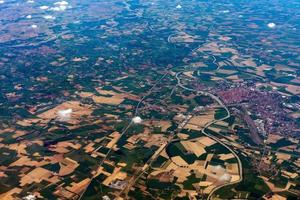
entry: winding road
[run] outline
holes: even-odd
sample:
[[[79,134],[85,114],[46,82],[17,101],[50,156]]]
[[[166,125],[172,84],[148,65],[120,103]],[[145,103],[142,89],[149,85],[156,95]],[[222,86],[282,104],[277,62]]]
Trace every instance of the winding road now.
[[[210,200],[212,197],[214,193],[214,192],[223,187],[235,184],[240,182],[243,180],[242,163],[240,159],[233,149],[232,149],[224,143],[218,138],[206,132],[205,133],[206,128],[219,121],[222,121],[230,117],[230,113],[228,109],[218,97],[211,93],[203,91],[198,91],[194,89],[190,88],[187,87],[182,84],[180,79],[179,76],[182,72],[178,72],[176,75],[177,83],[177,85],[183,89],[190,91],[197,92],[197,94],[208,96],[215,100],[220,106],[226,110],[227,114],[226,116],[220,119],[216,119],[212,121],[205,125],[201,132],[208,137],[214,140],[225,147],[226,148],[234,155],[238,162],[239,178],[240,176],[239,180],[232,182],[227,183],[223,185],[221,185],[213,189],[210,193],[207,199]]]
[[[180,79],[179,77],[182,72],[177,72],[179,73],[176,73],[175,77],[177,81],[177,86],[185,90],[192,91],[190,92],[195,92],[200,95],[203,95],[208,96],[215,100],[220,106],[226,110],[227,114],[226,116],[220,119],[217,119],[212,121],[205,125],[201,132],[208,137],[214,140],[225,147],[226,148],[234,155],[238,162],[238,166],[239,174],[240,179],[234,182],[230,182],[223,185],[221,185],[213,189],[210,193],[207,199],[209,200],[213,197],[214,192],[223,187],[241,182],[243,178],[242,173],[242,164],[239,158],[235,152],[234,150],[233,150],[218,138],[206,132],[205,133],[206,128],[219,121],[225,120],[226,119],[230,117],[230,113],[228,109],[218,97],[211,93],[205,91],[197,90],[190,88],[187,87],[182,84]],[[142,98],[138,103],[135,109],[134,116],[137,116],[138,114],[141,103],[150,95],[157,86],[165,77],[169,72],[168,70],[167,72],[162,75],[154,84],[147,93]],[[151,165],[154,160],[155,160],[156,156],[155,156],[149,160],[145,165],[138,175],[134,177],[133,178],[129,185],[132,186],[141,176]],[[133,122],[131,121],[124,129],[121,133],[119,140],[116,141],[115,144],[126,134],[127,130],[132,126]],[[112,148],[111,147],[105,156],[99,164],[99,167],[101,167],[110,154],[112,150]],[[93,180],[93,179],[97,177],[98,176],[94,176],[91,180],[89,184],[81,194],[79,198],[77,199],[81,200],[88,187]],[[126,187],[125,192],[124,189],[121,193],[127,193],[129,187]],[[154,154],[159,156],[159,153]],[[161,148],[161,150],[159,151],[161,151],[165,148]]]
[[[185,90],[191,91],[193,92],[197,92],[197,94],[208,96],[215,100],[220,106],[226,110],[227,114],[226,116],[220,119],[216,119],[210,122],[205,125],[201,132],[208,137],[214,140],[226,148],[234,155],[238,162],[239,178],[240,176],[239,180],[232,182],[227,183],[216,187],[211,191],[207,199],[210,200],[215,192],[216,191],[221,188],[227,186],[235,184],[241,182],[243,179],[242,168],[242,164],[240,159],[234,150],[233,150],[218,138],[206,132],[205,133],[206,128],[219,121],[222,121],[230,117],[230,113],[228,109],[218,97],[211,93],[203,91],[195,90],[187,87],[182,84],[180,79],[179,77],[182,72],[177,72],[179,73],[176,73],[175,77],[177,81],[177,86]],[[167,147],[170,142],[172,142],[172,137],[171,139],[165,146],[164,144],[162,148],[159,148],[157,152],[152,156],[144,166],[141,171],[139,171],[136,175],[132,177],[127,186],[120,193],[120,195],[124,194],[126,197],[130,189],[136,182],[147,170],[156,159],[160,153],[164,149]],[[188,120],[184,123],[186,124],[190,121]],[[138,104],[137,108],[137,110],[139,106]],[[181,130],[177,131],[175,132],[181,132],[179,131]],[[160,80],[162,80],[163,76]],[[145,97],[148,95],[144,96]],[[183,125],[182,128],[184,127]]]

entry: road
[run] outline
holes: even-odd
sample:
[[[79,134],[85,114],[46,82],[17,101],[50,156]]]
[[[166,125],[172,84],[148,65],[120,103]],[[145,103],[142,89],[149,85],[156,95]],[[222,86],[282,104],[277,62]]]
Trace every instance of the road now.
[[[183,89],[188,91],[197,92],[198,94],[208,96],[215,100],[220,106],[226,110],[227,114],[226,116],[220,119],[217,119],[212,121],[205,125],[203,129],[202,128],[202,133],[208,137],[214,140],[225,147],[226,148],[234,155],[238,162],[238,166],[239,174],[240,179],[234,182],[227,183],[223,185],[221,185],[217,187],[212,190],[208,197],[208,200],[211,199],[211,198],[214,193],[214,192],[223,187],[241,182],[243,178],[242,169],[242,164],[239,157],[237,155],[234,150],[233,150],[218,138],[209,134],[205,132],[205,129],[217,122],[220,121],[224,120],[230,117],[230,113],[228,109],[218,97],[208,92],[202,91],[197,91],[193,89],[187,87],[182,84],[180,79],[179,76],[182,72],[178,72],[175,77],[177,80],[177,85]],[[166,144],[156,152],[153,155],[144,166],[140,172],[139,172],[130,179],[129,183],[120,193],[120,195],[124,194],[127,198],[127,195],[130,189],[136,182],[149,168],[156,159],[160,153],[161,152],[172,142],[174,137],[171,137],[171,138],[167,144]],[[181,126],[180,126],[179,130],[174,133],[176,133],[180,132],[183,127],[189,122],[189,120],[185,120],[185,125]]]
[[[242,164],[239,158],[234,151],[228,146],[221,141],[216,137],[209,134],[205,132],[205,129],[214,123],[224,120],[230,117],[230,113],[228,109],[218,97],[211,93],[204,91],[197,90],[193,89],[187,87],[182,84],[180,79],[179,76],[182,72],[178,72],[175,77],[177,80],[177,85],[181,88],[188,91],[197,92],[197,94],[202,95],[208,96],[215,100],[220,106],[226,110],[227,114],[227,116],[226,116],[221,119],[214,120],[207,124],[205,126],[202,130],[202,133],[208,137],[209,137],[222,145],[226,148],[235,156],[238,161],[240,179],[234,182],[228,183],[217,187],[213,189],[209,195],[208,200],[211,199],[212,196],[215,191],[225,186],[235,184],[242,181]],[[144,166],[139,174],[139,175],[133,177],[133,180],[131,180],[129,185],[123,190],[122,190],[120,194],[125,193],[125,195],[127,194],[129,190],[134,184],[144,173],[151,165],[159,154],[159,152],[156,152],[149,160]],[[165,77],[169,72],[168,71],[160,77],[150,89],[142,98],[138,103],[135,109],[134,116],[138,116],[139,109],[141,104],[153,91],[157,86]],[[116,142],[115,140],[115,144],[119,141],[131,126],[133,123],[132,120],[122,132],[120,137]],[[98,166],[101,167],[110,154],[114,145],[112,145],[112,146],[107,153]],[[81,194],[79,198],[77,199],[81,200],[88,187],[93,180],[93,179],[97,177],[98,176],[94,176],[91,180],[89,184]],[[160,148],[160,152],[161,151],[165,148]],[[188,123],[188,119],[187,122],[185,123]],[[169,142],[172,141],[171,139]]]
[[[145,173],[160,154],[168,145],[174,141],[175,140],[173,140],[177,133],[180,133],[182,129],[183,129],[186,124],[188,124],[192,117],[188,118],[189,119],[184,120],[184,123],[181,127],[180,125],[176,131],[174,131],[174,132],[169,139],[169,141],[165,144],[162,145],[152,156],[146,163],[143,167],[141,171],[136,174],[138,175],[134,175],[129,182],[129,183],[120,193],[120,195],[123,194],[127,197],[127,195],[130,189],[143,174]],[[191,113],[191,116],[195,114],[193,113]],[[189,115],[188,113],[187,117]]]
[[[138,103],[134,111],[134,115],[133,117],[137,116],[139,108],[141,104],[153,91],[157,86],[165,77],[169,72],[167,71],[159,78],[149,90],[146,95],[144,95]],[[105,156],[101,161],[98,167],[98,168],[101,167],[106,160],[110,154],[113,148],[118,142],[126,133],[129,128],[134,124],[132,120],[125,128],[121,133],[119,139],[115,141],[111,148],[109,148],[109,150],[106,154]],[[80,195],[78,199],[79,200],[80,200],[83,198],[84,194],[88,188],[89,186],[92,182],[97,176],[95,176],[91,178],[91,180],[84,190]]]
[[[239,174],[240,179],[239,180],[221,185],[213,189],[210,193],[207,199],[210,200],[215,191],[216,191],[221,188],[226,186],[235,184],[240,182],[243,180],[242,167],[242,163],[240,159],[237,155],[234,150],[233,150],[228,146],[224,143],[218,138],[205,132],[206,128],[219,121],[222,121],[230,117],[230,113],[228,109],[218,97],[208,92],[196,90],[192,89],[187,87],[182,84],[180,79],[179,76],[182,72],[178,72],[176,75],[177,83],[179,87],[186,90],[196,92],[199,94],[211,97],[213,99],[223,108],[226,110],[227,114],[226,116],[220,119],[217,119],[212,121],[205,125],[201,132],[208,137],[214,140],[225,147],[226,148],[234,155],[238,162]]]

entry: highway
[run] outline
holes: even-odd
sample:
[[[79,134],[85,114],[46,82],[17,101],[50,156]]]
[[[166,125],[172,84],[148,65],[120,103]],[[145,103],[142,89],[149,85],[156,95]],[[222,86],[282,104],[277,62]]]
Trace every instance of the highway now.
[[[218,97],[208,92],[202,91],[197,91],[193,89],[187,87],[182,84],[180,79],[179,77],[182,72],[178,72],[175,77],[177,81],[177,85],[181,88],[188,91],[197,92],[198,94],[208,96],[215,100],[220,106],[226,110],[227,114],[226,116],[220,119],[217,119],[212,121],[205,125],[201,132],[208,137],[214,140],[218,143],[222,145],[226,148],[234,155],[238,162],[238,166],[239,174],[240,179],[236,181],[227,183],[223,185],[221,185],[217,187],[212,190],[208,197],[208,200],[210,200],[211,199],[214,192],[223,187],[241,182],[243,178],[242,169],[242,164],[240,159],[237,155],[234,150],[233,150],[218,138],[207,133],[205,131],[206,128],[219,121],[222,121],[230,117],[230,113],[228,109]],[[156,159],[161,152],[173,141],[171,136],[171,138],[168,143],[164,145],[156,151],[153,155],[144,166],[141,171],[137,173],[130,179],[129,183],[120,193],[120,195],[124,194],[127,198],[127,195],[130,189],[143,174],[148,170],[151,165]],[[180,132],[183,127],[190,121],[186,120],[184,125],[176,131],[176,133]]]
[[[180,133],[184,126],[188,124],[192,117],[189,118],[185,120],[183,125],[178,127],[176,131],[173,132],[175,133],[171,135],[167,143],[163,144],[152,156],[144,165],[141,171],[140,171],[130,179],[129,183],[120,193],[120,195],[123,194],[127,197],[127,195],[130,189],[143,174],[150,168],[152,164],[160,154],[168,145],[174,141],[175,140],[173,140],[177,133]],[[191,113],[191,115],[194,115],[194,113]]]
[[[208,137],[214,140],[225,147],[226,148],[234,155],[238,162],[239,174],[239,180],[232,182],[227,183],[223,185],[221,185],[213,189],[210,193],[207,199],[210,200],[212,197],[215,191],[216,191],[221,188],[226,186],[235,184],[240,182],[243,180],[242,163],[240,159],[237,155],[234,150],[233,150],[228,146],[224,143],[218,138],[205,132],[205,129],[212,125],[213,124],[219,121],[222,121],[230,117],[230,113],[228,109],[218,97],[208,92],[202,91],[198,91],[187,87],[182,84],[180,79],[179,76],[182,72],[178,72],[176,75],[177,83],[180,88],[190,91],[197,92],[198,94],[208,96],[215,100],[220,106],[226,110],[227,114],[228,115],[220,119],[216,119],[212,121],[205,125],[201,132]]]
[[[169,72],[167,70],[154,84],[147,93],[148,94],[144,95],[138,103],[134,111],[134,115],[133,117],[137,116],[139,108],[141,104],[153,91],[157,86],[165,77]],[[118,142],[126,133],[129,128],[134,124],[132,120],[131,120],[129,124],[124,128],[120,135],[119,139],[115,141],[111,148],[109,150],[99,164],[98,168],[100,168],[103,164],[110,154],[113,148]],[[89,186],[92,182],[97,176],[95,176],[91,178],[91,180],[84,190],[80,195],[78,199],[79,200],[80,200],[83,198],[84,194],[88,188]]]
[[[177,81],[177,86],[185,90],[195,92],[200,95],[203,95],[208,96],[215,100],[220,106],[226,110],[227,114],[228,115],[220,119],[214,120],[207,124],[205,126],[202,130],[202,133],[208,137],[209,137],[225,147],[226,148],[235,156],[238,161],[239,175],[240,179],[234,182],[231,182],[217,187],[212,190],[208,197],[208,200],[210,200],[214,192],[219,189],[225,186],[232,185],[242,181],[243,176],[242,175],[242,164],[239,158],[235,152],[235,151],[221,141],[216,137],[209,134],[205,132],[205,129],[210,126],[214,123],[224,120],[230,117],[230,113],[228,109],[218,97],[211,93],[205,91],[195,90],[187,87],[182,84],[180,79],[179,77],[182,72],[177,72],[179,73],[176,73],[175,77]],[[159,148],[159,152],[156,152],[148,161],[144,166],[137,176],[133,176],[128,185],[125,189],[121,191],[120,195],[123,194],[127,195],[127,194],[130,189],[134,184],[144,173],[151,165],[155,160],[159,154],[167,145],[166,144],[164,148]],[[139,109],[141,104],[153,91],[157,86],[165,77],[169,72],[168,71],[162,75],[142,98],[138,103],[134,111],[134,116],[138,116]],[[120,138],[114,143],[116,144],[126,133],[128,129],[132,126],[133,122],[131,121],[125,128],[122,132]],[[114,145],[112,145],[112,146],[107,153],[98,166],[101,167],[110,154]],[[97,177],[98,176],[94,176],[91,180],[89,184],[81,194],[79,198],[77,199],[81,200],[88,187],[93,180],[93,179]],[[171,139],[168,143],[169,145],[169,142],[173,140]]]

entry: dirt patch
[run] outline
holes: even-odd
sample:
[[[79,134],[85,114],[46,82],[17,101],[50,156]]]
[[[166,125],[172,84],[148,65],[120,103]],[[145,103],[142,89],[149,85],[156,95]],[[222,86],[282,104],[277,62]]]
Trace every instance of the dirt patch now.
[[[83,104],[80,103],[82,102],[76,101],[67,101],[69,102],[65,102],[57,106],[38,115],[39,118],[43,119],[46,123],[51,120],[54,119],[59,119],[59,112],[65,110],[70,110],[70,115],[69,113],[68,119],[64,120],[71,124],[77,124],[80,122],[80,118],[86,116],[90,115],[92,112],[91,106]]]
[[[21,178],[20,182],[20,186],[22,186],[22,187],[28,184],[37,183],[39,183],[44,180],[51,182],[56,182],[59,180],[55,179],[50,179],[53,175],[51,171],[45,169],[40,167],[34,169],[33,170]]]
[[[59,173],[57,173],[61,176],[64,176],[72,173],[79,165],[77,162],[69,158],[65,158],[64,160],[59,163],[60,167]]]

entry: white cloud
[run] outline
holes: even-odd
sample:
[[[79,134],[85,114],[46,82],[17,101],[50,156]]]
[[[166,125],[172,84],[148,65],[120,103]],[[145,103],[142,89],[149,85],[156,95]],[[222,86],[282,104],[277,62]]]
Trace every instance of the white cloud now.
[[[36,24],[34,24],[30,26],[32,27],[30,28],[36,29],[38,26]]]
[[[0,0],[0,4],[2,4],[6,2],[4,0]]]
[[[61,1],[59,2],[55,2],[54,5],[60,5],[58,6],[64,5],[65,6],[69,4],[69,3],[65,1]]]
[[[27,15],[26,17],[27,19],[31,19],[33,17],[31,15]]]
[[[133,123],[138,124],[142,122],[142,119],[138,116],[137,116],[132,119]]]
[[[60,6],[58,7],[51,7],[50,10],[55,11],[64,11],[68,8],[65,6]]]
[[[55,11],[65,11],[67,9],[71,8],[71,6],[67,6],[70,4],[66,1],[58,1],[60,2],[56,2],[54,3],[55,7],[50,8],[50,10]]]
[[[181,9],[182,7],[179,3],[176,7],[176,9]]]
[[[227,10],[224,10],[220,12],[224,13],[229,13],[231,11]]]
[[[24,199],[22,200],[36,200],[36,199],[35,195],[31,195],[31,194],[22,198]]]
[[[65,110],[59,110],[57,113],[59,121],[68,121],[71,117],[71,115],[73,111],[72,109],[67,109]]]
[[[105,195],[105,196],[102,197],[103,200],[110,200],[110,198],[109,197]]]
[[[212,166],[212,171],[224,171],[224,168],[220,165],[216,165],[218,166]]]
[[[212,166],[211,169],[212,172],[217,174],[218,176],[218,180],[221,181],[230,181],[231,179],[231,175],[226,172],[225,168],[224,168],[220,165],[216,165],[218,166]]]
[[[223,174],[223,175],[219,177],[219,181],[230,181],[231,179],[231,175],[230,175],[227,173]]]
[[[34,0],[28,0],[27,3],[34,3]]]
[[[50,15],[46,15],[42,17],[45,19],[52,20],[56,19],[55,18],[55,17]]]
[[[276,24],[274,23],[268,23],[267,27],[268,26],[270,28],[275,28]]]
[[[42,10],[46,10],[49,9],[49,6],[40,6],[41,11]]]

